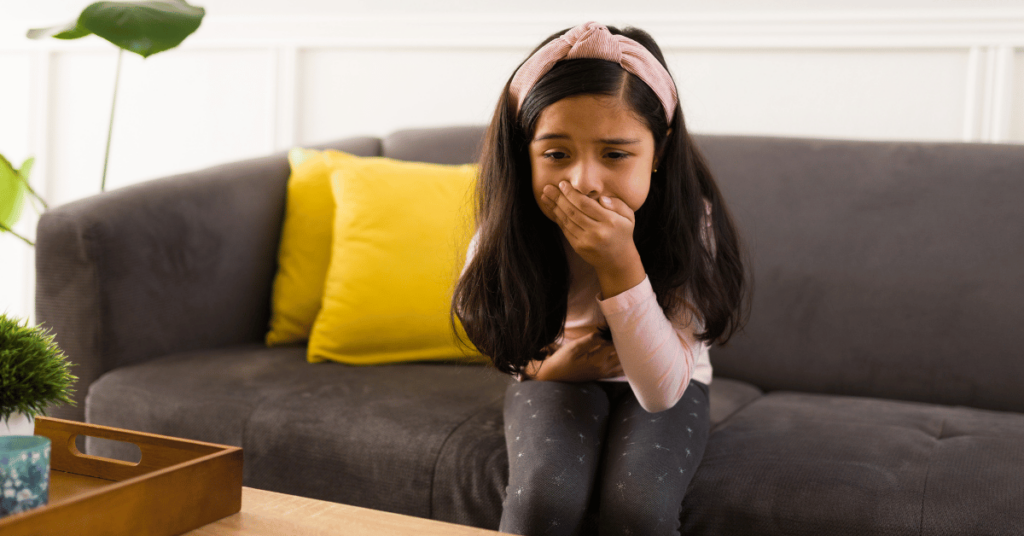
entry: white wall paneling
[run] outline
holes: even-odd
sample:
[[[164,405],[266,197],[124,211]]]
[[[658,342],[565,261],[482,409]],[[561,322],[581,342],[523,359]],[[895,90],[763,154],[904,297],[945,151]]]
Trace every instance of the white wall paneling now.
[[[298,114],[300,127],[297,141],[306,145],[338,138],[340,132],[346,135],[365,134],[384,135],[396,129],[455,124],[482,124],[489,120],[501,88],[521,58],[522,53],[506,51],[403,47],[383,49],[339,49],[335,48],[305,49],[299,60],[300,93]]]
[[[283,46],[276,50],[276,67],[272,79],[268,81],[268,86],[274,88],[274,98],[267,103],[272,107],[270,113],[275,117],[272,145],[275,150],[286,150],[297,143],[298,119],[298,91],[299,77],[298,68],[299,48],[295,46]]]
[[[964,141],[1004,142],[1011,141],[1011,110],[1013,106],[1014,66],[1014,48],[1005,46],[972,47],[968,69],[967,100],[965,104]],[[1024,91],[1024,88],[1018,87],[1018,92]],[[1019,94],[1016,99],[1024,101]],[[1023,137],[1016,141],[1024,141]]]
[[[255,3],[238,0],[208,0],[204,25],[179,48],[146,59],[125,55],[107,189],[269,152],[356,135],[382,135],[400,128],[487,122],[503,83],[530,49],[549,33],[585,20],[643,27],[659,40],[677,78],[687,118],[693,131],[818,137],[1024,143],[1024,2],[983,2],[978,9],[961,9],[962,2],[928,0],[875,1],[821,4],[802,0],[697,2],[685,0],[652,2],[647,12],[621,10],[610,2],[595,1],[561,5],[562,12],[544,14],[545,2],[513,14],[493,11],[489,3],[443,13],[386,2],[348,14],[333,4],[303,0]],[[0,22],[0,70],[11,83],[0,84],[0,151],[19,162],[30,154],[38,157],[33,183],[58,205],[98,192],[117,52],[113,46],[95,37],[74,41],[29,41],[23,36],[26,28],[60,22],[63,16],[23,7]],[[0,236],[0,307],[26,317],[32,310],[31,250],[9,236]],[[34,219],[28,217],[18,227],[33,235]],[[69,1],[60,8],[75,12]]]
[[[4,80],[0,87],[0,152],[17,168],[28,157],[37,154],[38,133],[30,128],[40,111],[46,108],[38,103],[45,99],[46,85],[35,67],[46,63],[35,61],[32,53],[10,52],[0,50],[0,72]],[[34,283],[33,262],[33,249],[14,237],[5,233],[0,235],[0,312],[26,317],[32,309],[31,304]],[[35,212],[31,206],[25,205],[22,211],[23,217],[13,229],[23,236],[34,238]],[[41,175],[38,161],[33,174],[37,179]]]
[[[51,95],[47,126],[50,173],[45,179],[49,187],[51,204],[60,204],[99,192],[117,59],[117,53],[110,50],[66,50],[54,53],[52,63]],[[132,84],[128,73],[122,73],[121,95],[126,98]],[[115,143],[112,149],[114,168],[123,148]],[[115,142],[122,138],[120,129],[115,128]],[[124,118],[128,115],[122,106],[118,117]],[[123,67],[128,70],[129,61],[125,61]]]
[[[873,139],[951,140],[960,138],[963,119],[962,107],[965,100],[964,72],[968,63],[968,52],[955,49],[888,50],[864,49],[754,49],[669,52],[671,65],[680,90],[682,105],[691,129],[705,132]]]
[[[990,94],[985,100],[989,109],[988,132],[986,141],[1004,143],[1012,140],[1009,136],[1011,129],[1011,115],[1013,106],[1014,86],[1013,70],[1014,66],[1014,48],[1007,45],[991,47],[989,53],[992,59],[991,74]],[[1024,104],[1024,86],[1018,86],[1018,100]],[[1016,140],[1024,143],[1024,138]]]
[[[182,50],[144,60],[134,55],[125,55],[118,99],[107,180],[108,189],[209,165],[263,154],[273,149],[273,85],[266,82],[272,79],[274,53],[265,49],[219,49],[215,50]],[[60,52],[55,61],[55,86],[63,88],[75,84],[87,87],[82,91],[57,91],[51,122],[51,154],[61,156],[54,160],[53,172],[60,202],[75,199],[96,192],[100,181],[113,86],[116,52],[90,52]]]
[[[1024,140],[1024,98],[1021,97],[1021,93],[1024,93],[1024,47],[1017,49],[1014,58],[1014,63],[1012,81],[1009,86],[1011,91],[1010,108],[1010,140],[1020,141]]]
[[[29,105],[32,99],[33,87],[32,55],[26,53],[6,52],[0,49],[0,70],[3,74],[4,83],[0,85],[0,118],[3,118],[3,126],[0,130],[0,152],[9,158],[16,166],[29,154],[29,138],[26,132],[22,130],[30,121],[31,109]]]

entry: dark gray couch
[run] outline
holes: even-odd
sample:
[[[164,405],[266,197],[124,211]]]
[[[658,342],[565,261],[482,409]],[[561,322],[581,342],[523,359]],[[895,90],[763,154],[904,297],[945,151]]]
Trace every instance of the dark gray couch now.
[[[1024,146],[836,141],[702,135],[699,139],[745,239],[756,286],[749,326],[728,346],[711,350],[717,378],[711,385],[713,430],[703,462],[682,507],[685,534],[800,534],[899,535],[1024,534],[1024,291]],[[123,188],[51,210],[39,222],[37,254],[37,316],[53,329],[79,374],[79,408],[55,410],[54,415],[97,423],[244,447],[245,485],[489,528],[496,528],[508,470],[500,410],[507,379],[485,367],[454,364],[413,364],[363,368],[304,362],[304,348],[263,348],[288,172],[284,153]],[[358,154],[447,163],[474,161],[482,127],[401,131],[388,137],[351,139],[331,145]],[[89,444],[95,454],[117,455],[116,449]]]

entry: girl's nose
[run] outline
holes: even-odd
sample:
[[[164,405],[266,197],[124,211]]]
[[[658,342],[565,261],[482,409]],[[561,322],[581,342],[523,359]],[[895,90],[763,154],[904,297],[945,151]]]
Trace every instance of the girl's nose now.
[[[600,172],[596,165],[587,161],[580,161],[572,170],[569,182],[576,190],[592,198],[596,199],[601,194],[601,185]]]

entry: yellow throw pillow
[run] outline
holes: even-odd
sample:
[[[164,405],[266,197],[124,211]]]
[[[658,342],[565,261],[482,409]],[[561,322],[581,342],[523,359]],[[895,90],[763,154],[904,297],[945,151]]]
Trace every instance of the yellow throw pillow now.
[[[475,165],[452,166],[398,161],[384,158],[364,158],[332,174],[332,184],[336,206],[332,253],[321,310],[315,321],[306,358],[312,363],[331,360],[349,364],[379,364],[408,361],[457,359],[484,360],[474,349],[459,345],[448,318],[452,292],[460,271],[473,230],[472,193],[477,173]]]
[[[329,178],[334,171],[361,159],[347,153],[330,150],[324,151],[296,148],[289,151],[288,158],[292,172],[288,182],[286,207],[278,255],[278,269],[272,289],[272,307],[269,331],[266,336],[266,345],[273,346],[305,342],[309,337],[315,319],[320,308],[326,274],[329,266],[335,206]]]

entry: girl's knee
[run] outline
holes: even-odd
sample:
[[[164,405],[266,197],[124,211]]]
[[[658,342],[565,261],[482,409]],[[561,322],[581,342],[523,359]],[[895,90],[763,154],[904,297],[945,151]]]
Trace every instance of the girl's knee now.
[[[581,475],[572,474],[567,470],[552,466],[538,465],[511,479],[506,491],[506,496],[503,506],[501,525],[501,531],[516,534],[573,534],[584,518],[588,504],[587,482],[580,480]]]
[[[586,491],[574,488],[567,483],[558,484],[553,482],[553,478],[542,478],[531,481],[525,480],[510,483],[506,490],[505,508],[510,511],[519,511],[526,515],[545,517],[573,518],[581,517],[587,508],[589,495]]]
[[[682,498],[675,499],[673,493],[662,493],[656,486],[632,486],[620,481],[611,487],[612,491],[602,495],[599,512],[601,535],[677,535],[680,527],[679,520]]]
[[[510,467],[509,494],[521,495],[525,493],[556,497],[558,501],[570,501],[585,502],[594,484],[595,477],[593,468],[590,464],[578,463],[576,459],[570,460],[534,460],[525,455],[523,457],[515,456]]]

